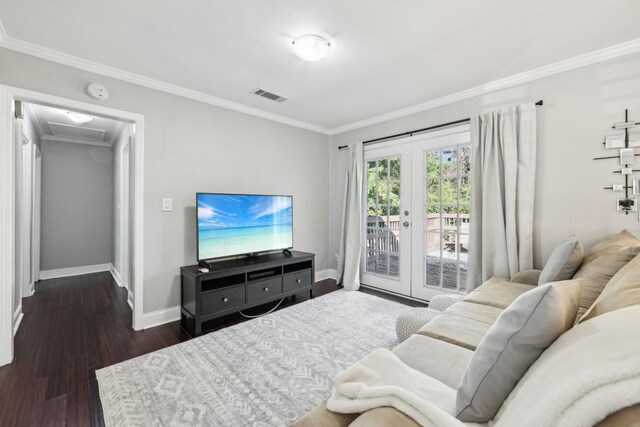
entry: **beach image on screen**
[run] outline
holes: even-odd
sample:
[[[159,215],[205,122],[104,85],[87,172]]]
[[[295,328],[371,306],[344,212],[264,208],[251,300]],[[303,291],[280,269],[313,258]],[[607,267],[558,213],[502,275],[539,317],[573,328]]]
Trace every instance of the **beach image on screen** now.
[[[197,206],[198,226],[198,259],[208,259],[233,255],[288,248],[293,246],[292,196],[229,195],[225,194],[198,194]]]

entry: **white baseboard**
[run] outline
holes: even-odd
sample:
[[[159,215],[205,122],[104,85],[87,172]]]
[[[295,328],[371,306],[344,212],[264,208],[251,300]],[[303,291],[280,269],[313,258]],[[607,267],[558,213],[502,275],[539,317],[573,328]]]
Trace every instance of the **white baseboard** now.
[[[109,263],[109,270],[114,280],[120,288],[121,287],[125,287],[125,286],[124,282],[123,282],[120,274],[112,262],[110,265]],[[127,293],[127,302],[129,306],[130,306],[132,310],[134,309],[133,302],[133,295],[131,291],[127,288],[126,287]]]
[[[21,322],[24,316],[22,312],[22,304],[20,304],[14,313],[13,318],[13,335],[15,336],[17,332]]]
[[[33,296],[35,292],[35,282],[31,282],[29,286],[29,290],[27,294],[22,297],[25,298]]]
[[[110,271],[111,263],[101,264],[67,268],[58,269],[42,271],[40,273],[40,279],[44,280],[63,277],[67,277],[86,274],[106,271]]]
[[[109,264],[109,270],[114,280],[118,285],[120,287],[124,287],[120,274],[113,264],[111,264],[113,263]]]
[[[157,326],[175,321],[180,320],[181,316],[181,306],[169,307],[171,308],[159,310],[144,314],[143,319],[143,324],[145,329],[151,328]]]
[[[326,270],[317,271],[315,274],[315,282],[321,281],[323,280],[330,279],[337,280],[337,270],[333,269],[324,269]]]

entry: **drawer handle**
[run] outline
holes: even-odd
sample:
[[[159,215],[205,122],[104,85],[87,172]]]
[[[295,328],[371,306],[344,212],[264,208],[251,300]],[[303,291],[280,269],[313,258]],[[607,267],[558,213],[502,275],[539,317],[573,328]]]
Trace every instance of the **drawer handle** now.
[[[266,286],[263,290],[264,292],[268,292],[269,290],[268,286],[267,288]]]
[[[228,302],[228,298],[224,297],[226,298],[224,298],[221,300],[225,303]]]
[[[296,279],[296,283],[301,283],[301,279]]]

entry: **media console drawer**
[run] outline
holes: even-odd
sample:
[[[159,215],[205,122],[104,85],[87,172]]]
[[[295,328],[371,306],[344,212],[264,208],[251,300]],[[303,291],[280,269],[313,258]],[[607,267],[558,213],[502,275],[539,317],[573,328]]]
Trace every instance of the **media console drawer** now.
[[[219,311],[226,310],[242,306],[246,303],[245,298],[245,285],[237,286],[209,292],[203,293],[201,301],[203,314],[205,315]]]
[[[248,283],[247,290],[248,302],[252,302],[257,301],[282,294],[282,278],[280,276],[274,278]]]
[[[304,270],[288,274],[283,277],[283,292],[289,292],[298,289],[311,286],[312,284],[312,271],[313,270],[309,269]]]

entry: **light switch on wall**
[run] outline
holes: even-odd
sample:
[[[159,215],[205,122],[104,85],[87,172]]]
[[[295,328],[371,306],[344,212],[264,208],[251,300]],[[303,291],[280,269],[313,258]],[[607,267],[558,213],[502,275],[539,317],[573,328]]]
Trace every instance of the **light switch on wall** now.
[[[172,211],[172,198],[162,198],[162,211],[166,212],[171,211]]]

